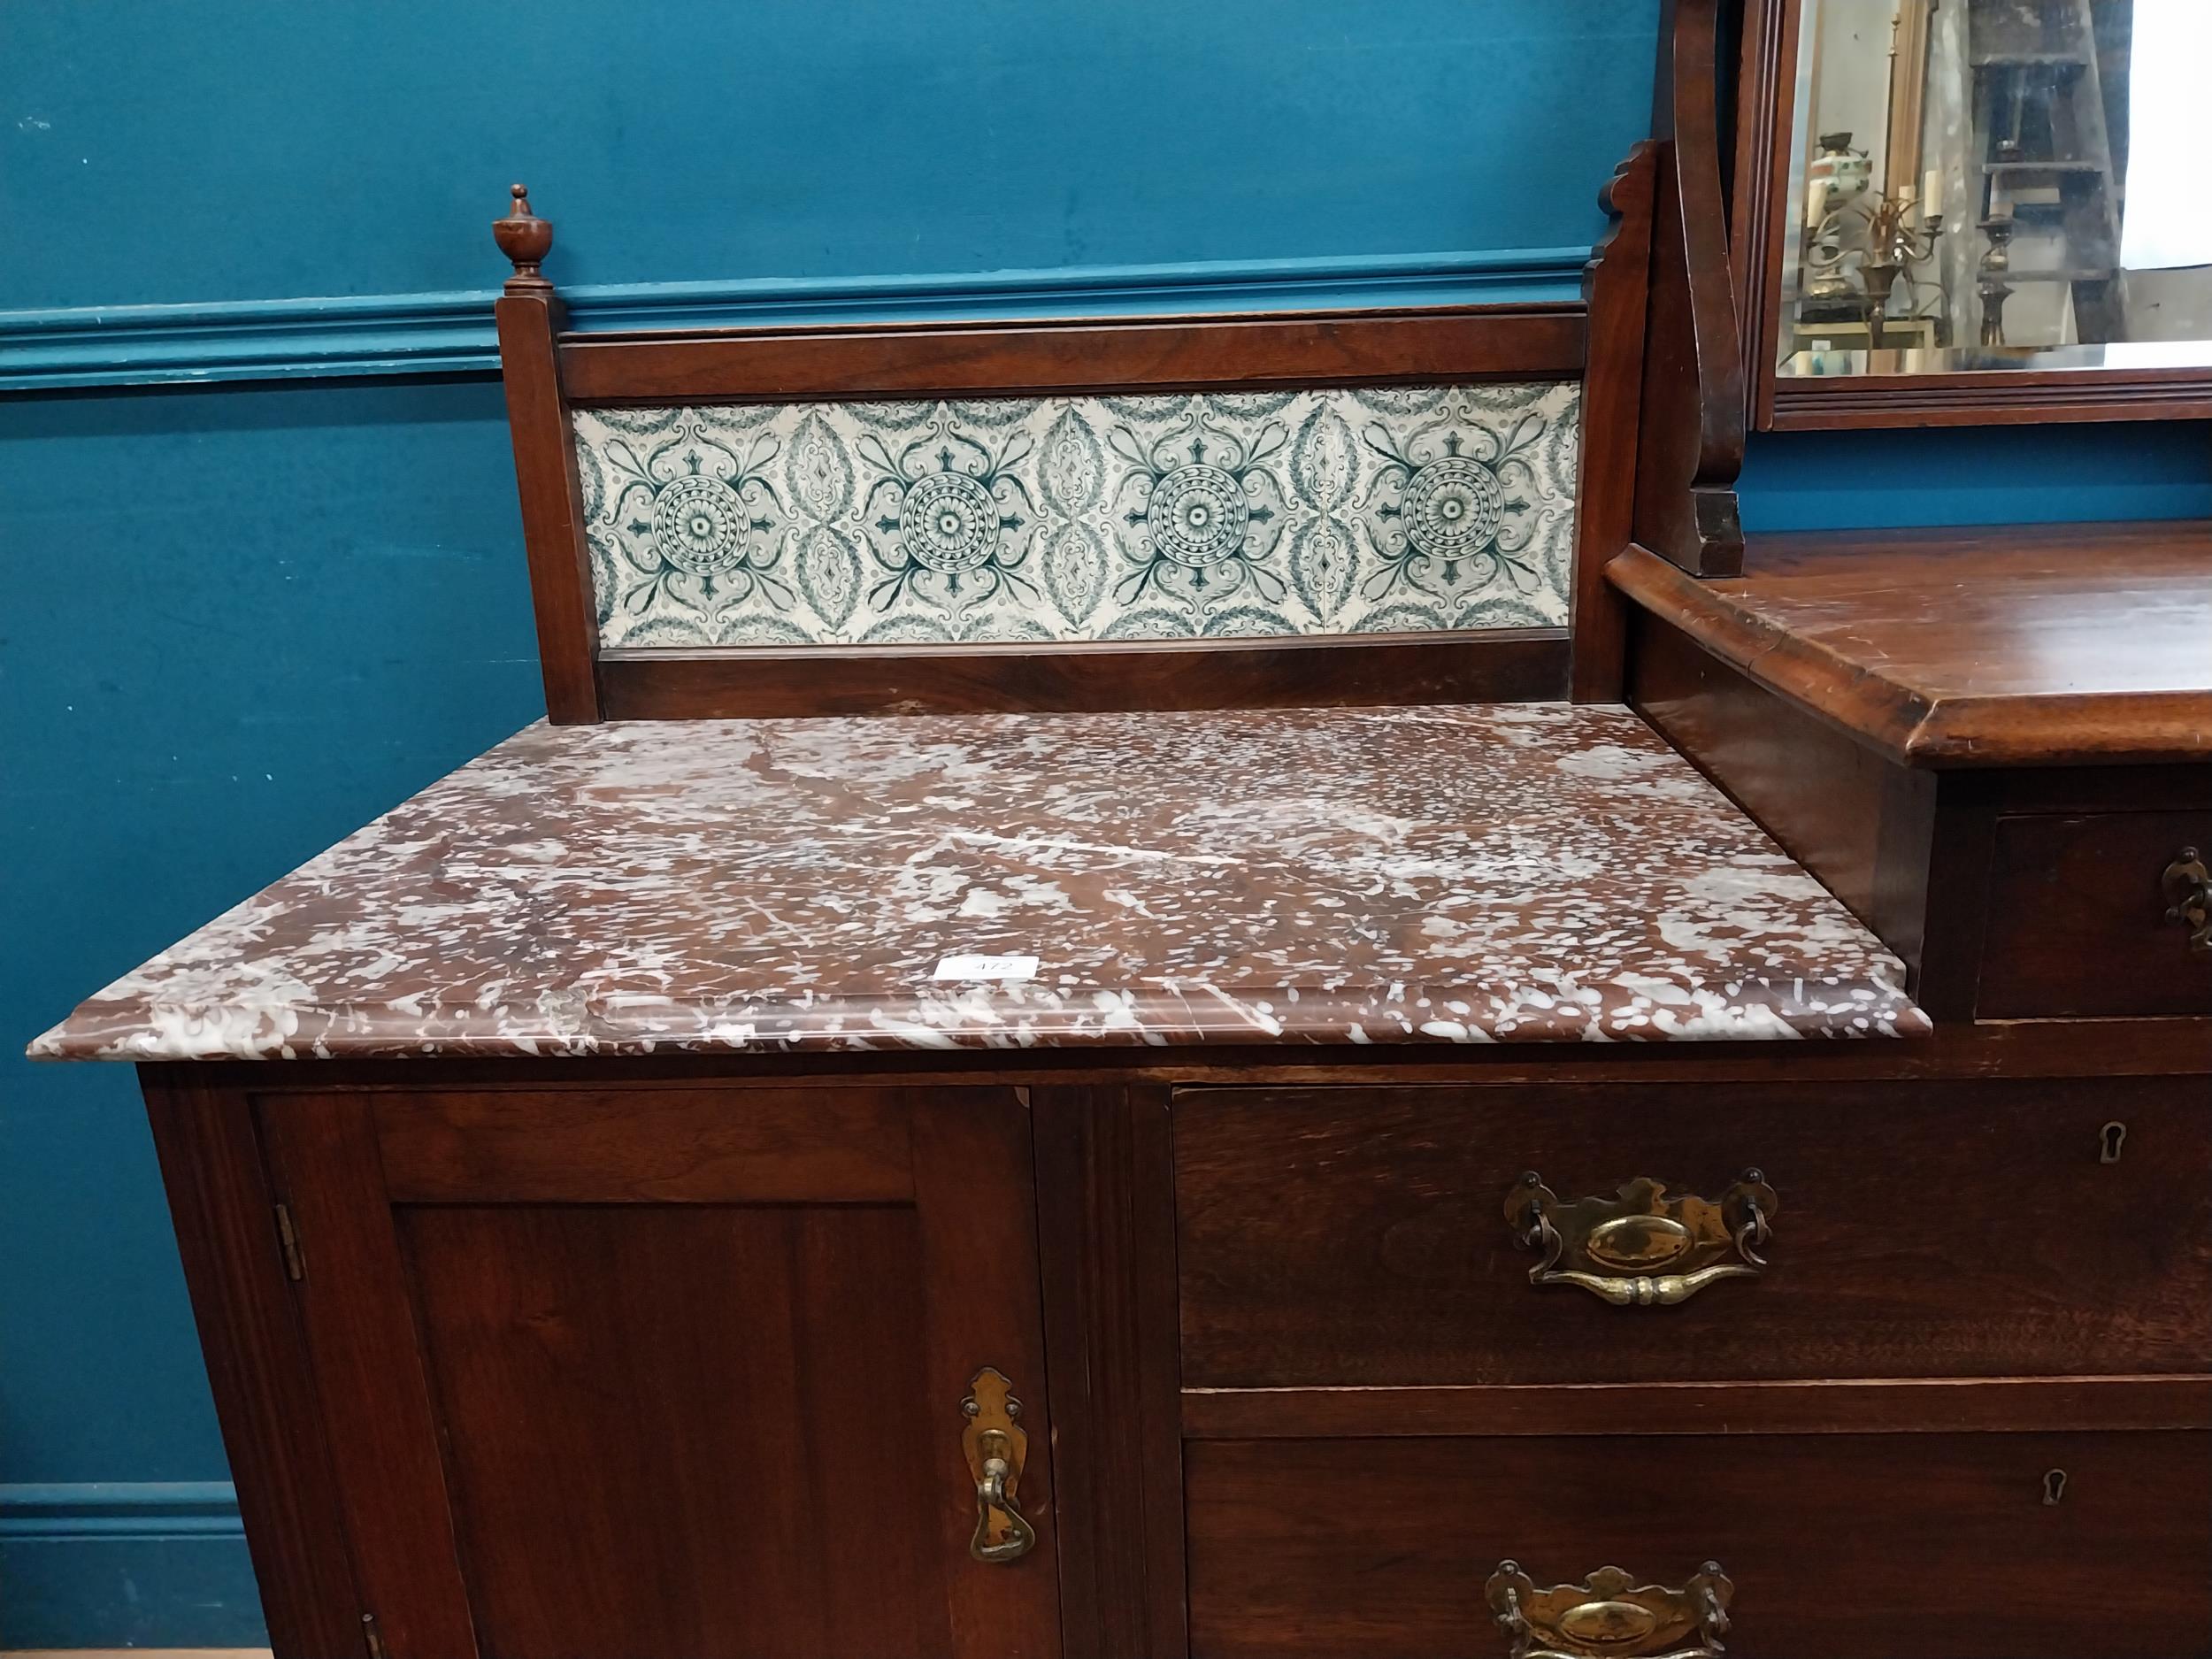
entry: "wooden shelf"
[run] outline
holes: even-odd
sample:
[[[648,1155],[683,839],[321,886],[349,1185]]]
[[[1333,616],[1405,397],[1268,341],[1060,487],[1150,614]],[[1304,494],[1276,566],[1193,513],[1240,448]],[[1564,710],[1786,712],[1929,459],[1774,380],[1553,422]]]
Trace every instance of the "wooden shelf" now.
[[[2212,520],[2138,524],[2035,526],[1752,536],[1742,577],[1701,581],[1638,548],[1612,561],[1607,575],[1620,590],[1724,661],[1898,763],[1940,767],[2203,760],[2212,749]]]

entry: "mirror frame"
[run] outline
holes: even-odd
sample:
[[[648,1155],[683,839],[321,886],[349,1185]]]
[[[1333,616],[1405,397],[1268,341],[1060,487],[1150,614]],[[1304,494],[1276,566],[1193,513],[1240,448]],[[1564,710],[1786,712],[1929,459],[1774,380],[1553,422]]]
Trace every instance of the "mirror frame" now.
[[[2212,365],[2155,369],[2045,369],[1797,378],[1780,376],[1777,368],[1798,56],[1806,0],[1741,0],[1730,257],[1744,363],[1747,423],[1756,431],[2046,423],[2212,417]]]

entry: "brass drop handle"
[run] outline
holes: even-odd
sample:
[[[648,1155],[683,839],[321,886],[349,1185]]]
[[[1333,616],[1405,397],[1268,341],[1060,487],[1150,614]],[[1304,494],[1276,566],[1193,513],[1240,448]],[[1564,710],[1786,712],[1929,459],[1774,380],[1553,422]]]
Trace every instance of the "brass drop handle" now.
[[[1637,1584],[1632,1576],[1616,1566],[1601,1567],[1579,1583],[1541,1587],[1512,1560],[1502,1561],[1486,1586],[1486,1598],[1500,1629],[1513,1640],[1509,1659],[1720,1659],[1733,1586],[1717,1563],[1709,1561],[1679,1588]]]
[[[2196,846],[2184,847],[2162,874],[2162,890],[2169,906],[2164,919],[2188,927],[2188,948],[2193,954],[2212,954],[2212,875]]]
[[[1716,1201],[1688,1194],[1671,1198],[1663,1183],[1642,1178],[1629,1181],[1614,1194],[1562,1201],[1534,1171],[1526,1171],[1505,1198],[1504,1213],[1517,1244],[1540,1255],[1529,1277],[1534,1286],[1576,1285],[1615,1305],[1667,1306],[1680,1303],[1721,1279],[1758,1277],[1767,1266],[1763,1254],[1780,1202],[1759,1169],[1749,1169]]]
[[[1016,1495],[1025,1464],[1028,1436],[1017,1422],[1022,1407],[1010,1391],[1010,1380],[994,1368],[986,1367],[976,1373],[961,1408],[967,1420],[962,1437],[963,1450],[974,1482],[978,1517],[969,1551],[977,1561],[1003,1564],[1026,1555],[1037,1541],[1034,1529],[1019,1509]]]

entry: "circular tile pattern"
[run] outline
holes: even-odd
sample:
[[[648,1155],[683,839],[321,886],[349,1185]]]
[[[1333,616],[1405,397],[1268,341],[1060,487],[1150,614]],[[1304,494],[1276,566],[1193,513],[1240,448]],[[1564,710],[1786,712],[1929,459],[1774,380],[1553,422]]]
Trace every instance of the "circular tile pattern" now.
[[[727,569],[741,561],[741,537],[748,515],[733,489],[721,480],[701,474],[680,477],[664,487],[654,495],[652,518],[656,547],[666,562],[687,572],[703,574]]]
[[[1407,537],[1419,552],[1440,557],[1460,557],[1480,550],[1494,539],[1500,526],[1502,503],[1501,487],[1491,469],[1468,457],[1454,456],[1432,463],[1416,471],[1405,488],[1402,521]]]
[[[1219,467],[1200,463],[1179,467],[1157,480],[1146,510],[1146,521],[1159,553],[1178,564],[1195,568],[1220,563],[1236,554],[1243,545],[1250,511],[1238,479]]]
[[[900,508],[900,528],[904,548],[916,563],[938,572],[965,572],[989,562],[1000,531],[998,507],[981,483],[963,473],[948,472],[926,475],[909,488]]]

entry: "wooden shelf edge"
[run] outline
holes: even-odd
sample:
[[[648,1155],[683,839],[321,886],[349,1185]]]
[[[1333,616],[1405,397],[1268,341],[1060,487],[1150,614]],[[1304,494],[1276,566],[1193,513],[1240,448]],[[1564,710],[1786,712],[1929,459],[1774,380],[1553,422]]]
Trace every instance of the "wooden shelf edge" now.
[[[2044,1432],[2084,1429],[2129,1432],[2212,1427],[2212,1376],[2096,1377],[1512,1385],[1380,1387],[1185,1388],[1182,1394],[1183,1433],[1191,1440],[1627,1434],[1849,1433]]]
[[[1646,549],[1632,544],[1606,566],[1606,579],[1625,596],[1754,681],[1896,764],[1921,769],[2189,763],[2212,755],[2212,694],[2198,690],[1932,697],[1771,622],[1740,603],[1729,588],[1693,577]],[[2032,727],[2008,717],[2025,710],[2035,714]]]
[[[1607,565],[1607,579],[1631,601],[1678,630],[1716,657],[1803,708],[1809,713],[1896,762],[1914,764],[1913,744],[1932,713],[1932,704],[1907,688],[1880,678],[1747,611],[1732,602],[1727,591],[1691,575],[1642,547],[1632,544]]]

